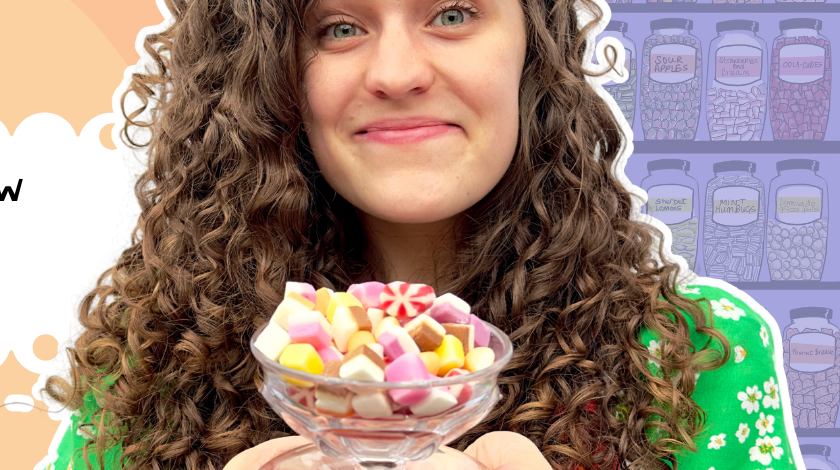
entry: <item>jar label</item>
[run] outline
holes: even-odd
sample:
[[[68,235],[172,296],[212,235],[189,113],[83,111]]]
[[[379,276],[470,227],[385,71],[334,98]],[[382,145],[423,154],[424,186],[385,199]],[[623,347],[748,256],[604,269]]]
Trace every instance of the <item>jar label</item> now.
[[[757,82],[761,79],[763,63],[763,52],[761,48],[745,45],[734,45],[717,48],[715,61],[715,80],[723,85],[736,86],[742,86]]]
[[[836,358],[836,353],[835,340],[834,336],[823,333],[801,333],[791,336],[789,343],[789,367],[795,370],[805,372],[814,372],[827,369],[834,365]]]
[[[822,215],[822,189],[816,186],[810,185],[786,185],[779,188],[776,192],[776,219],[780,222],[793,225],[799,225],[809,223],[820,219]]]
[[[647,213],[652,216],[655,217],[667,225],[679,224],[688,220],[692,217],[693,207],[693,196],[694,190],[689,187],[681,185],[656,185],[648,189]]]
[[[713,194],[713,221],[718,224],[730,226],[739,226],[748,224],[757,221],[759,217],[759,206],[760,194],[758,190],[752,188],[737,186],[727,186],[715,190]]]
[[[823,78],[825,70],[825,62],[826,52],[825,48],[811,44],[791,44],[782,47],[779,51],[779,78],[784,81],[791,83],[809,83]]]
[[[696,58],[697,50],[693,47],[681,44],[662,44],[652,48],[650,54],[650,78],[656,82],[665,83],[679,83],[688,81],[695,77],[696,67]]]

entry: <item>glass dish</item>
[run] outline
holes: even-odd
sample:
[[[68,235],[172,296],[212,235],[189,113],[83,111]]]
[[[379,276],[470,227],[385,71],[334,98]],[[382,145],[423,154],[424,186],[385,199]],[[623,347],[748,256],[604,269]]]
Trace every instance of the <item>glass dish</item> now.
[[[370,382],[349,380],[305,373],[280,365],[255,348],[254,342],[267,325],[260,327],[250,340],[250,348],[263,369],[264,380],[259,389],[274,411],[299,435],[308,439],[313,443],[289,451],[268,462],[258,470],[317,469],[393,469],[397,470],[446,469],[483,470],[487,467],[463,453],[448,448],[440,449],[480,422],[501,398],[497,383],[499,373],[512,357],[512,344],[507,335],[491,324],[484,322],[491,333],[489,347],[495,352],[495,362],[487,368],[464,375],[416,382]],[[398,404],[391,399],[392,415],[384,418],[364,418],[355,413],[348,417],[336,416],[315,407],[315,390],[331,391],[335,395],[352,394],[351,402],[355,404],[358,396],[371,397],[378,393],[390,398],[389,391],[401,390],[435,389],[452,393],[458,404],[434,415],[414,415],[409,407]]]

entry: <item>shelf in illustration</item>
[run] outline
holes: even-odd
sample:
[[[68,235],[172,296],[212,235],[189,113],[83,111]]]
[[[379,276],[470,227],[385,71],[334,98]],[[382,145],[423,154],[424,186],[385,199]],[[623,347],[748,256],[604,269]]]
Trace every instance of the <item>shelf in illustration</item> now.
[[[840,437],[840,428],[795,428],[795,433],[798,438],[831,437]]]
[[[667,2],[669,3],[609,3],[608,5],[613,13],[731,13],[793,13],[797,14],[806,13],[840,13],[840,3],[772,3],[750,4],[701,3]]]
[[[733,141],[729,142],[670,140],[648,141],[633,141],[634,154],[767,154],[840,154],[840,141],[808,141],[798,140],[776,141],[757,141],[743,142]]]
[[[840,281],[761,281],[759,282],[731,282],[732,285],[742,290],[794,290],[798,291],[813,290],[840,290]]]

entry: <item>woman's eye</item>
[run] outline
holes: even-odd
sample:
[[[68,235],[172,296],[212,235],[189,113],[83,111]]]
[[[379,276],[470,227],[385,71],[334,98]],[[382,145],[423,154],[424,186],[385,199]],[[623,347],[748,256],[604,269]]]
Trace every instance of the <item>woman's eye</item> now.
[[[444,25],[448,25],[453,23],[451,22],[456,22],[460,23],[464,21],[464,15],[462,11],[457,9],[450,9],[441,13],[436,19],[439,17],[442,18]]]
[[[480,14],[478,10],[468,5],[461,6],[460,1],[458,4],[447,7],[435,16],[433,23],[436,26],[456,26],[466,22],[465,12],[468,18],[479,18]],[[353,37],[359,28],[354,22],[343,18],[339,18],[332,22],[321,27],[319,36],[326,36],[327,41],[333,41]],[[437,23],[438,18],[442,19],[440,24]]]

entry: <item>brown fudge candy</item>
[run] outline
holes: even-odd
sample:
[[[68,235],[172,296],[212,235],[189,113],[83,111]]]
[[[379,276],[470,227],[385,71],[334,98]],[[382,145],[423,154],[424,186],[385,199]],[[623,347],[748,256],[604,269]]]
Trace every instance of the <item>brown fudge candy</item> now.
[[[428,324],[422,321],[421,323],[417,324],[407,331],[417,345],[421,352],[433,351],[441,345],[443,338],[443,336]]]
[[[362,355],[366,357],[383,370],[385,369],[386,365],[383,358],[378,355],[375,351],[366,345],[361,345],[344,355],[343,364],[348,362],[357,356]],[[336,372],[336,376],[338,376],[338,372]],[[337,361],[329,361],[332,362],[339,362]]]
[[[366,331],[371,332],[372,328],[372,324],[368,315],[365,309],[361,307],[357,306],[350,306],[348,308],[352,314],[357,324],[360,331]]]
[[[474,346],[474,325],[466,325],[450,323],[443,323],[442,326],[446,329],[446,334],[454,336],[461,342],[465,357],[468,352],[472,350]]]
[[[319,384],[316,384],[316,391],[322,393],[326,393],[344,398],[352,393],[345,387],[339,386],[331,386]],[[322,372],[320,375],[330,377],[339,378],[339,369],[343,362],[333,360],[326,363]]]

